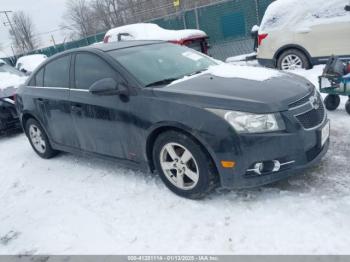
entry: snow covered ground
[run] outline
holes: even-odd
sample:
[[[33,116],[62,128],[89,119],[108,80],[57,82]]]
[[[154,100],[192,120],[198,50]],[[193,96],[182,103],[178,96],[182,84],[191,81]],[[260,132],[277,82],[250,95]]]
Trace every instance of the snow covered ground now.
[[[0,138],[0,254],[151,254],[198,253],[223,254],[350,254],[350,168],[350,119],[342,104],[339,110],[329,113],[329,117],[332,121],[332,138],[329,152],[320,165],[286,181],[255,189],[224,192],[217,192],[202,201],[192,201],[177,197],[166,189],[158,177],[122,168],[116,163],[95,158],[64,154],[50,160],[43,160],[35,155],[23,134]],[[309,72],[300,69],[298,73],[306,76],[315,82],[323,67],[317,67]]]

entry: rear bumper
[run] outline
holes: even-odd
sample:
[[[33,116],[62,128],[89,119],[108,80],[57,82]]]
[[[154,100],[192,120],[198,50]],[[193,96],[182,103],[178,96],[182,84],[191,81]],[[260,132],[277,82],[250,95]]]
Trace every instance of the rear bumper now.
[[[321,147],[320,131],[328,122],[327,120],[322,126],[314,130],[300,130],[294,133],[290,133],[251,135],[241,138],[241,153],[239,157],[234,158],[237,164],[234,168],[230,169],[218,168],[221,176],[221,185],[223,188],[236,189],[248,188],[260,186],[275,182],[300,173],[304,170],[318,163],[327,152],[329,147],[329,140]],[[278,160],[282,163],[290,163],[276,172],[271,172],[260,175],[248,171],[257,161],[269,161],[271,160]],[[227,156],[220,155],[220,159],[232,159]]]
[[[275,59],[263,59],[259,58],[257,59],[259,63],[259,64],[265,67],[274,68],[276,68],[276,63]]]

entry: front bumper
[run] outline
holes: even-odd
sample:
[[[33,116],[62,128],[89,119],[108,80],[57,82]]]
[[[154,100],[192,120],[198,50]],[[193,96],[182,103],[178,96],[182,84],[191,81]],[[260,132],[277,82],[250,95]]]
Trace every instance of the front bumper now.
[[[234,189],[255,187],[275,182],[296,174],[300,173],[304,170],[318,163],[326,153],[329,147],[329,138],[323,146],[321,146],[320,132],[325,125],[330,124],[327,119],[321,126],[312,130],[306,130],[302,128],[295,129],[293,132],[287,132],[264,134],[258,134],[244,135],[240,136],[240,153],[233,159],[237,163],[235,167],[231,169],[227,169],[218,167],[221,179],[221,186],[224,188]],[[271,172],[260,175],[248,172],[253,164],[259,161],[269,161],[271,160],[278,160],[282,163],[292,163],[285,166],[276,172]],[[229,155],[225,153],[221,154],[219,152],[218,157],[221,159],[232,159],[233,154]]]

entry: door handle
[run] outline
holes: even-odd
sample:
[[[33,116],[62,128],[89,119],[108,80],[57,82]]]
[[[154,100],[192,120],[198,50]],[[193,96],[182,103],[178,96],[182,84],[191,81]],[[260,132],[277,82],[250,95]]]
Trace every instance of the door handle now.
[[[43,100],[45,99],[41,98],[36,99],[39,101],[37,102],[43,103],[45,101]]]
[[[81,113],[82,112],[82,108],[81,105],[72,105],[71,107],[71,111],[74,113]]]

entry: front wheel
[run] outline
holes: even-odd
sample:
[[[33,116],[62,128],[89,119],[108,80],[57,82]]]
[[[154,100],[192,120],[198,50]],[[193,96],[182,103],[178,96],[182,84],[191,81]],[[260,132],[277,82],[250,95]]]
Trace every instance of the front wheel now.
[[[339,95],[337,95],[329,94],[329,96],[328,94],[324,100],[325,105],[327,109],[327,110],[332,111],[336,110],[338,107],[340,103],[340,99]]]
[[[26,123],[25,128],[26,134],[34,151],[41,157],[45,159],[47,159],[51,158],[57,154],[57,151],[52,149],[48,138],[47,135],[42,127],[39,122],[34,119],[29,119]]]
[[[155,166],[162,180],[168,188],[176,194],[180,196],[192,199],[197,199],[202,198],[205,196],[215,188],[218,182],[218,176],[216,170],[212,161],[201,145],[188,136],[179,132],[169,131],[160,135],[156,140],[154,145],[153,156]]]

